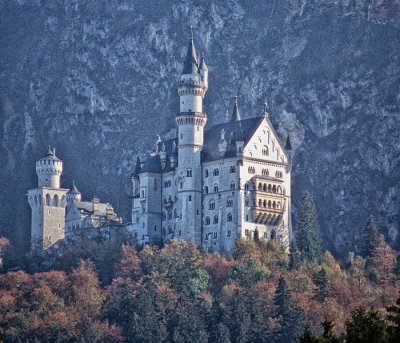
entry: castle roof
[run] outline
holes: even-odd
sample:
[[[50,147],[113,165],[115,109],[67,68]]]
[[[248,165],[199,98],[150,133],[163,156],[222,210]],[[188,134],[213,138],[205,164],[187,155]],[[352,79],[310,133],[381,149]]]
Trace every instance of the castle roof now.
[[[77,188],[74,181],[73,182],[71,188],[70,188],[68,193],[75,194],[81,194],[79,190]]]
[[[39,160],[48,160],[61,161],[60,159],[56,157],[55,152],[55,148],[51,149],[51,148],[49,145],[47,153]]]
[[[237,96],[235,96],[235,102],[232,116],[231,121],[240,121],[241,117],[240,119],[240,114],[238,106]]]
[[[193,32],[189,43],[189,44],[183,69],[182,74],[198,74],[198,71],[199,63],[197,59],[197,55],[194,43],[193,34]]]
[[[245,143],[249,140],[257,128],[263,118],[264,117],[255,117],[237,121],[231,121],[226,123],[222,123],[214,125],[205,131],[204,136],[204,144],[201,157],[203,163],[204,162],[211,161],[220,159],[218,144],[220,141],[220,135],[222,128],[225,132],[225,136],[228,144],[223,158],[235,157],[237,154],[236,141],[242,141]],[[174,155],[177,159],[177,147],[174,148],[174,141],[177,142],[178,138],[173,138],[158,143],[159,152],[163,143],[167,154],[166,164],[164,169],[162,169],[160,155],[156,154],[150,155],[146,160],[138,173],[139,174],[147,172],[152,173],[159,173],[174,170],[170,162],[170,156]]]

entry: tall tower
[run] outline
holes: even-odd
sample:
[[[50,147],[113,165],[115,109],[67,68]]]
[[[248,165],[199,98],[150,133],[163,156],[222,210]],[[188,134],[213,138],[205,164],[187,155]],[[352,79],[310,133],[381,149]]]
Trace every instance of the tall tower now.
[[[31,248],[34,250],[44,250],[59,240],[64,238],[65,220],[66,195],[69,190],[60,188],[60,178],[63,168],[63,162],[55,156],[55,150],[50,148],[43,158],[36,161],[36,173],[38,177],[38,187],[28,191],[28,200],[32,210],[31,233]]]
[[[178,92],[180,99],[180,111],[176,117],[176,121],[178,128],[178,198],[180,202],[181,214],[181,222],[182,238],[196,243],[201,245],[201,212],[202,196],[201,151],[203,147],[204,135],[204,127],[207,121],[207,117],[203,110],[203,102],[204,96],[208,88],[208,70],[203,57],[200,59],[196,52],[192,32],[182,73],[178,83]]]

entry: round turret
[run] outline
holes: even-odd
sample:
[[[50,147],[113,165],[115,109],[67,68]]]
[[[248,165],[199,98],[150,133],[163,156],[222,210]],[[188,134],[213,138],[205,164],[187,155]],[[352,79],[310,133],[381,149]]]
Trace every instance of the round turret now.
[[[38,178],[38,187],[46,187],[58,189],[60,188],[60,177],[62,173],[63,167],[62,160],[58,159],[55,154],[55,148],[52,149],[49,147],[48,151],[44,157],[36,161],[36,171]]]

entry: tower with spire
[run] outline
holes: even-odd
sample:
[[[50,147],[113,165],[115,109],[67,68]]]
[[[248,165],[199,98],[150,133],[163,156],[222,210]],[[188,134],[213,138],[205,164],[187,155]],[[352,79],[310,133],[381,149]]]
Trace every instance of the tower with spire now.
[[[176,119],[178,130],[178,174],[180,178],[178,190],[178,206],[181,207],[182,215],[182,237],[187,240],[200,244],[201,240],[201,200],[202,196],[201,173],[201,153],[204,143],[204,128],[207,122],[207,118],[206,114],[203,110],[203,100],[208,87],[208,70],[206,65],[204,55],[199,62],[194,42],[193,31],[191,31],[191,35],[183,68],[178,85],[178,90],[180,105],[180,109]]]
[[[28,191],[28,199],[31,209],[32,216],[31,223],[31,245],[33,250],[44,250],[58,241],[64,238],[65,232],[65,219],[66,197],[68,190],[60,187],[60,179],[63,169],[63,162],[55,155],[55,149],[49,148],[47,152],[41,159],[36,162],[36,173],[38,177],[38,187]]]
[[[197,54],[192,31],[181,75],[178,82],[179,112],[176,116],[177,137],[165,140],[157,137],[156,148],[149,153],[147,158],[137,161],[135,170],[132,176],[132,227],[138,244],[163,244],[173,239],[181,239],[189,241],[213,251],[225,252],[232,251],[238,238],[251,239],[257,229],[260,236],[266,240],[276,239],[288,250],[290,235],[290,204],[291,200],[290,183],[291,164],[290,141],[286,146],[282,143],[269,118],[268,107],[266,102],[261,116],[251,117],[239,110],[238,97],[234,97],[233,112],[228,111],[225,122],[206,127],[207,117],[203,108],[203,100],[208,88],[208,70],[204,57]]]

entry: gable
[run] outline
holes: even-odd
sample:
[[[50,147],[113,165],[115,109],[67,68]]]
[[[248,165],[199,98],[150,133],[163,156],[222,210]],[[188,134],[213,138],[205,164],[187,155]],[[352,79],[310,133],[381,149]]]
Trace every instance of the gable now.
[[[273,162],[284,163],[288,163],[288,156],[284,148],[284,146],[281,142],[279,137],[274,129],[272,124],[269,119],[264,117],[264,119],[260,122],[258,126],[246,143],[244,149],[244,156],[250,158],[261,159]]]

